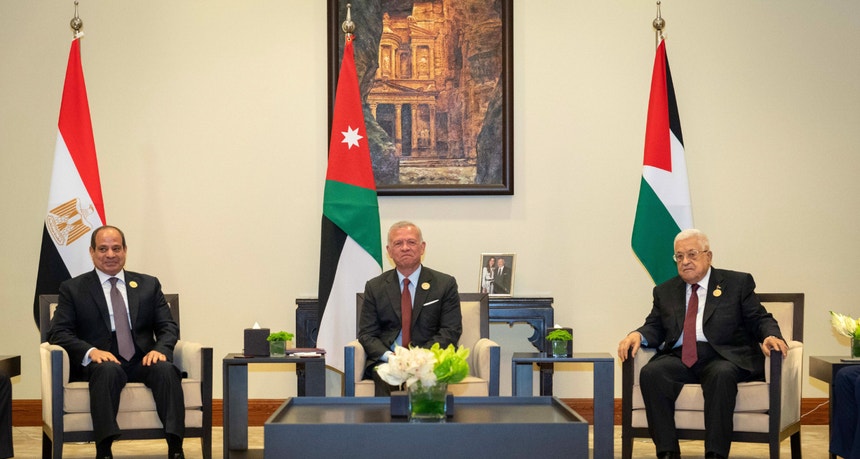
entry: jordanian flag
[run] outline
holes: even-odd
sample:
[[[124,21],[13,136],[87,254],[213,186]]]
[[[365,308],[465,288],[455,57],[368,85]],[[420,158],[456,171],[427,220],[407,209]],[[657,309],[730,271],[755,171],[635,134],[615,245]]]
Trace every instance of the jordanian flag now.
[[[642,177],[632,237],[632,247],[636,255],[649,273],[655,283],[659,284],[677,275],[677,268],[672,258],[674,247],[674,238],[681,230],[692,228],[692,213],[680,120],[664,41],[661,41],[657,49],[653,72],[647,122]]]
[[[365,282],[381,273],[382,257],[378,203],[365,126],[353,53],[352,39],[348,36],[346,40],[335,100],[324,197],[321,236],[319,289],[319,308],[320,326],[316,346],[327,349],[326,364],[340,371],[344,371],[343,346],[356,337],[356,293],[364,291]]]
[[[34,319],[39,326],[39,294],[58,294],[60,282],[94,269],[89,252],[90,232],[105,223],[105,213],[87,96],[80,56],[80,38],[75,38],[71,45],[60,110],[57,137],[47,212],[44,224],[34,303]]]

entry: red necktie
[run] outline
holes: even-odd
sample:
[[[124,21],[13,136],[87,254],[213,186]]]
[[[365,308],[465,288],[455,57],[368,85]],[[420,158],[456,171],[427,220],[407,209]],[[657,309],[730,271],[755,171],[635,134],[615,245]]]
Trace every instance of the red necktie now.
[[[685,316],[682,347],[682,361],[687,367],[691,367],[697,362],[696,325],[696,321],[698,310],[698,296],[697,294],[698,284],[692,284],[692,291]]]
[[[403,287],[401,297],[402,331],[402,337],[401,342],[403,347],[408,348],[411,340],[411,328],[412,302],[411,295],[408,287],[410,282],[408,278],[404,278],[403,283]]]
[[[131,333],[129,317],[124,300],[116,285],[118,278],[112,277],[108,280],[112,283],[110,292],[111,304],[114,314],[115,329],[119,354],[127,361],[131,361],[135,354],[135,350]]]

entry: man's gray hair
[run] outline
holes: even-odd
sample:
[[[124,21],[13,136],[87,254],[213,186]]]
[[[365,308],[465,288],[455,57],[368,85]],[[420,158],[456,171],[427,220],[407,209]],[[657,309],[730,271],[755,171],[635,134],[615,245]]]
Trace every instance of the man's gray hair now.
[[[387,239],[390,244],[390,240],[391,241],[390,237],[392,232],[398,229],[409,227],[414,227],[418,234],[419,243],[423,241],[423,237],[421,229],[415,224],[409,221],[400,221],[392,224],[388,231],[388,237]]]
[[[686,229],[677,234],[674,240],[674,244],[676,244],[680,241],[692,238],[696,238],[701,244],[704,250],[709,250],[709,240],[706,234],[700,230],[691,228],[692,229]]]

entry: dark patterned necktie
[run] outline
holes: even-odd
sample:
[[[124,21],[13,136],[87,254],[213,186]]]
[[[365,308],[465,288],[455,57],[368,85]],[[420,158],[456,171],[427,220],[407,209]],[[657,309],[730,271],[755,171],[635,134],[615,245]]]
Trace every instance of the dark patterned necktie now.
[[[411,338],[411,328],[412,302],[411,295],[408,287],[410,282],[408,278],[404,278],[403,283],[403,287],[401,297],[402,331],[402,337],[401,342],[403,347],[408,348]]]
[[[682,347],[682,361],[687,367],[691,367],[697,362],[696,321],[698,310],[698,293],[697,295],[698,284],[692,284],[692,291],[685,316]]]
[[[109,279],[111,286],[110,297],[114,316],[115,329],[119,353],[126,361],[130,361],[134,357],[135,351],[131,331],[129,318],[125,302],[121,294],[116,285],[118,278],[114,277]]]

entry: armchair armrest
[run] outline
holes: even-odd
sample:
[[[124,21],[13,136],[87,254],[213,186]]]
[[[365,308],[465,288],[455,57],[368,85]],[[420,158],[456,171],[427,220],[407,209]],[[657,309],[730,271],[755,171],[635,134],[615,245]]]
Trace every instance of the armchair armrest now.
[[[174,348],[174,364],[182,371],[187,373],[187,377],[191,379],[202,380],[202,374],[204,357],[203,352],[204,346],[200,343],[181,340],[178,340]]]
[[[44,342],[40,344],[40,362],[42,405],[42,421],[53,429],[58,428],[62,431],[62,413],[64,402],[64,387],[69,381],[69,374],[70,368],[68,355],[62,347]]]
[[[798,341],[788,341],[789,351],[783,358],[779,351],[772,351],[770,357],[766,357],[765,364],[765,375],[766,381],[769,385],[771,407],[779,407],[779,413],[772,413],[771,423],[779,422],[779,426],[772,426],[781,430],[793,423],[800,421],[800,408],[802,381],[803,343]]]
[[[344,396],[355,396],[355,383],[362,381],[367,358],[365,350],[358,340],[353,340],[344,347]]]
[[[476,342],[471,351],[470,359],[471,361],[470,372],[474,376],[488,381],[489,385],[489,396],[499,396],[500,347],[497,343],[487,338],[481,338]]]

